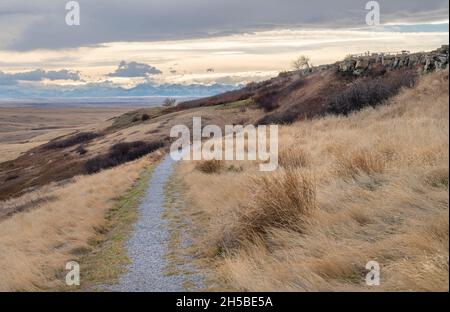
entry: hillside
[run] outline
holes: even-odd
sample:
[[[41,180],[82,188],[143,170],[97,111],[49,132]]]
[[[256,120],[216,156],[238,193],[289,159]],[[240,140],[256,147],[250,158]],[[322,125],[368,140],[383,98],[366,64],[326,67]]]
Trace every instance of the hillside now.
[[[204,121],[222,126],[226,124],[286,124],[298,120],[336,113],[346,113],[369,105],[374,106],[394,95],[403,87],[411,87],[419,74],[448,66],[448,45],[437,50],[427,53],[386,56],[356,56],[334,64],[316,67],[308,71],[297,71],[281,73],[278,77],[259,83],[253,83],[242,89],[207,98],[181,103],[171,108],[153,108],[129,113],[109,120],[106,124],[90,127],[53,139],[51,143],[33,148],[16,159],[0,163],[0,200],[16,197],[49,183],[69,179],[76,175],[90,173],[92,166],[96,170],[114,166],[133,159],[126,158],[106,160],[113,152],[113,146],[120,143],[138,144],[140,151],[136,153],[141,156],[161,146],[168,147],[170,127],[177,124],[192,126],[192,116],[202,116]],[[87,165],[88,161],[97,163],[93,166]],[[129,146],[121,146],[128,150]]]
[[[347,116],[330,116],[297,122],[282,127],[279,132],[280,168],[272,173],[260,173],[255,163],[222,161],[210,170],[197,162],[181,163],[178,169],[178,180],[189,204],[182,207],[173,219],[186,218],[191,225],[190,234],[195,239],[194,250],[179,250],[196,256],[199,266],[208,271],[212,288],[247,291],[448,291],[449,221],[448,191],[449,171],[449,127],[448,70],[422,77],[414,88],[402,90],[399,94],[376,108],[369,107]],[[370,287],[365,284],[366,264],[371,261],[377,261],[381,267],[380,286]]]
[[[78,258],[86,267],[87,287],[116,280],[129,260],[123,246],[137,217],[136,208],[143,194],[152,169],[167,152],[171,142],[169,135],[172,126],[182,124],[192,128],[192,117],[202,117],[204,124],[216,124],[223,128],[226,124],[280,124],[280,167],[273,173],[259,173],[255,162],[183,162],[176,171],[174,183],[184,202],[182,206],[167,212],[171,230],[180,229],[177,221],[184,220],[192,246],[187,251],[170,241],[170,256],[179,252],[186,255],[207,274],[210,290],[368,290],[364,283],[365,263],[378,260],[382,267],[382,290],[447,290],[448,283],[448,68],[448,46],[431,52],[415,54],[349,56],[346,60],[306,71],[285,72],[267,81],[251,84],[242,89],[203,99],[181,103],[174,107],[145,108],[128,112],[103,112],[106,120],[90,117],[91,122],[77,126],[78,119],[73,119],[68,128],[46,129],[41,137],[24,137],[14,148],[0,166],[0,290],[51,290],[64,288],[62,269],[67,261]]]

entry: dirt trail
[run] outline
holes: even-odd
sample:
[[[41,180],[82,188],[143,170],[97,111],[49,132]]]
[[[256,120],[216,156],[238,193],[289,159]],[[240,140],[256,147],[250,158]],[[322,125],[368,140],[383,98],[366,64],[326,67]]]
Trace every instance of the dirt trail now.
[[[167,251],[167,245],[169,238],[168,221],[161,217],[164,211],[165,197],[165,188],[173,172],[173,167],[176,162],[168,154],[162,162],[155,168],[149,181],[148,188],[139,208],[139,218],[135,226],[131,237],[126,246],[128,251],[128,255],[132,262],[128,268],[128,272],[120,277],[118,284],[107,288],[112,291],[158,292],[165,292],[186,291],[184,286],[187,281],[192,279],[192,276],[175,275],[167,274],[166,270],[167,262],[166,257]]]

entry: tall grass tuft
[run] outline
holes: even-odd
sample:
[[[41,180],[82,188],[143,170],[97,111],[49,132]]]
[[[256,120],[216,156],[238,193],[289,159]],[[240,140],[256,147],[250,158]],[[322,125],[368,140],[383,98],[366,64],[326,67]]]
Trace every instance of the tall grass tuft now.
[[[302,226],[308,217],[312,215],[316,208],[316,186],[314,178],[309,174],[301,173],[295,170],[285,170],[253,179],[253,186],[251,191],[254,195],[253,202],[242,209],[241,213],[232,231],[225,232],[219,244],[220,249],[225,250],[233,249],[247,241],[252,241],[265,234],[274,228],[287,229],[298,231],[302,231]]]

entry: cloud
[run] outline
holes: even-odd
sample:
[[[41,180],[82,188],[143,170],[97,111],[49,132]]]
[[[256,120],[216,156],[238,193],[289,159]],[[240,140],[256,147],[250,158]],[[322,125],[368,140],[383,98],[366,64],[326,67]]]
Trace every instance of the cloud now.
[[[129,62],[121,61],[118,67],[115,72],[107,75],[107,76],[112,77],[146,77],[150,75],[155,75],[162,74],[162,71],[154,67],[147,64],[140,63],[134,62]]]
[[[365,5],[369,0],[343,0],[339,1],[327,0],[229,0],[225,1],[195,0],[184,1],[176,0],[132,0],[125,2],[117,0],[78,0],[81,8],[81,26],[70,27],[65,24],[65,1],[55,0],[2,0],[0,4],[0,24],[15,32],[13,38],[7,30],[0,33],[0,49],[19,50],[48,49],[78,47],[118,41],[148,41],[199,38],[234,33],[241,33],[264,29],[297,27],[310,28],[324,27],[333,28],[341,27],[352,28],[365,27]],[[425,22],[441,20],[448,20],[448,0],[379,0],[381,8],[381,23],[398,22]]]
[[[21,81],[38,81],[49,80],[53,81],[58,80],[66,80],[79,81],[80,77],[79,73],[71,71],[65,69],[57,71],[48,71],[37,69],[36,70],[24,72],[14,73],[5,73],[0,70],[0,85],[14,85]]]

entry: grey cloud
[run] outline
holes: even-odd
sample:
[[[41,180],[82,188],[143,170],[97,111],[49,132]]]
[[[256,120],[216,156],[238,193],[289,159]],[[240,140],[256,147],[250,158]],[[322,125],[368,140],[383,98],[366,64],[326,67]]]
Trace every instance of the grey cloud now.
[[[98,44],[115,41],[143,41],[206,37],[219,34],[226,34],[278,27],[365,27],[365,5],[368,0],[314,0],[223,0],[219,1],[203,0],[191,0],[187,1],[177,0],[130,0],[125,2],[118,0],[79,0],[81,8],[81,26],[70,27],[65,24],[65,1],[55,0],[2,0],[0,7],[0,20],[13,15],[25,14],[39,17],[30,20],[22,32],[13,40],[3,41],[0,33],[0,44],[5,48],[16,50],[29,50],[39,48],[64,48]],[[382,22],[422,22],[448,19],[448,0],[378,0],[381,6]]]
[[[0,70],[0,85],[14,85],[21,81],[41,81],[46,79],[54,81],[55,80],[66,80],[79,81],[80,77],[79,73],[67,70],[52,71],[48,71],[37,69],[33,71],[22,72],[16,73],[5,73]]]
[[[122,61],[119,65],[115,72],[107,75],[113,77],[145,77],[151,75],[155,75],[162,74],[162,71],[154,67],[147,64],[140,63],[134,62],[128,62]]]

